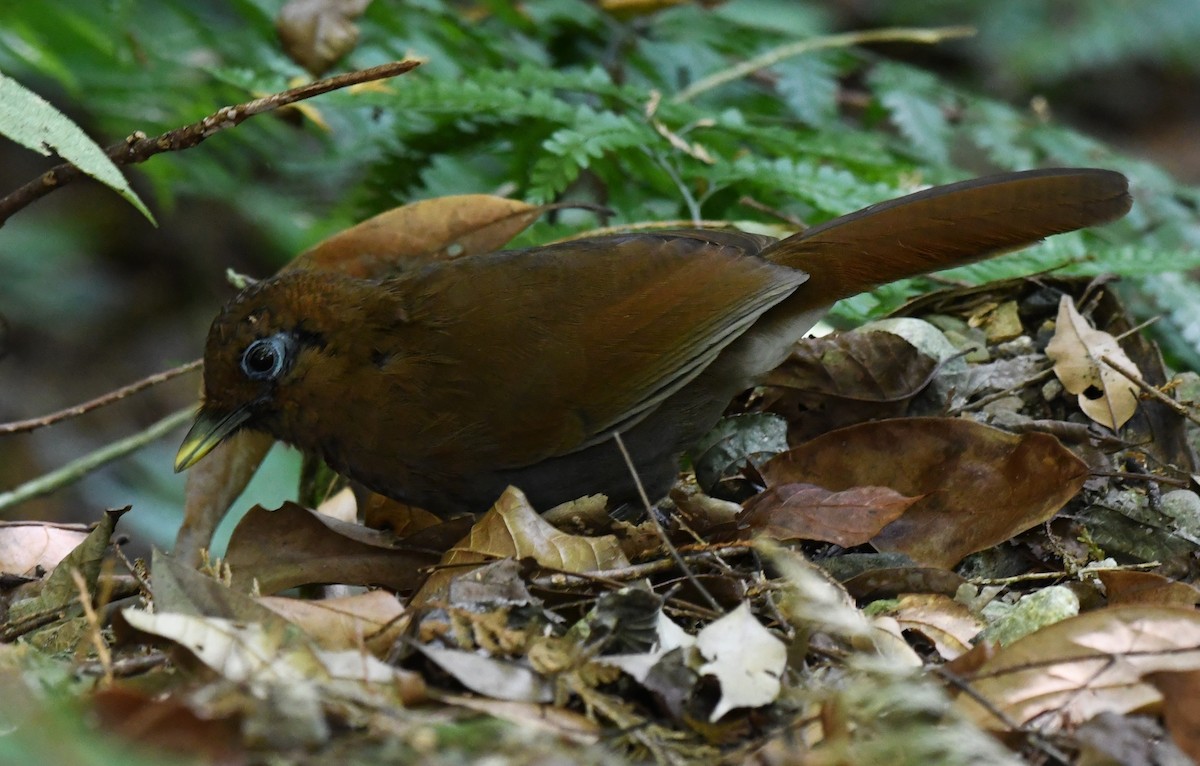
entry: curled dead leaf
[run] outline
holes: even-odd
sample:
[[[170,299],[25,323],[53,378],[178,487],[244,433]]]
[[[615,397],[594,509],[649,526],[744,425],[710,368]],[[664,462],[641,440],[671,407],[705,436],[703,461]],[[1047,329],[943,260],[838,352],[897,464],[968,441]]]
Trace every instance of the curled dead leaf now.
[[[1159,692],[1142,678],[1148,674],[1165,671],[1186,672],[1200,671],[1200,614],[1190,609],[1133,606],[1102,609],[1058,622],[1029,635],[1000,650],[963,678],[976,694],[1017,724],[1049,732],[1088,720],[1104,712],[1127,713],[1162,700]],[[956,701],[957,710],[982,727],[1001,731],[1007,726],[973,696],[963,694]]]
[[[1076,394],[1080,408],[1090,419],[1116,431],[1131,418],[1136,410],[1138,389],[1131,381],[1102,360],[1106,358],[1128,371],[1137,371],[1136,366],[1111,334],[1096,329],[1078,312],[1070,295],[1062,295],[1054,336],[1046,348],[1046,354],[1054,363],[1055,374],[1069,393]]]
[[[858,487],[888,487],[904,495],[919,498],[900,517],[886,526],[871,542],[878,550],[904,552],[920,565],[950,567],[972,552],[991,547],[1052,517],[1079,490],[1087,476],[1087,466],[1051,436],[1038,433],[1015,435],[968,420],[945,418],[906,418],[859,424],[825,434],[772,459],[760,471],[768,483],[807,482],[838,491]]]
[[[737,521],[744,538],[760,534],[779,540],[819,540],[850,548],[866,543],[920,499],[906,496],[886,487],[855,487],[842,491],[831,491],[811,484],[795,483],[772,486],[748,500]]]

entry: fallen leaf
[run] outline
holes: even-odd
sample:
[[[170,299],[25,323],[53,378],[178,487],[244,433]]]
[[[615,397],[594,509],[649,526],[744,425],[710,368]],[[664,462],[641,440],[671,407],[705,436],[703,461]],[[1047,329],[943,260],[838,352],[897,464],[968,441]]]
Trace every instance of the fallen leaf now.
[[[696,647],[702,657],[709,660],[698,669],[699,674],[716,676],[721,688],[721,697],[709,718],[710,723],[715,722],[732,709],[742,707],[760,707],[771,703],[778,697],[781,690],[781,678],[787,662],[787,650],[783,642],[763,627],[752,614],[748,603],[743,602],[734,610],[704,628],[696,637]]]
[[[984,626],[984,622],[963,605],[944,595],[938,594],[910,594],[900,598],[890,613],[902,629],[919,633],[931,642],[940,656],[947,660],[954,660],[971,649],[971,642]]]
[[[578,744],[588,745],[595,744],[601,735],[601,728],[595,721],[570,709],[552,705],[542,705],[460,695],[443,694],[439,697],[440,701],[492,716],[514,724],[522,730],[540,729]]]
[[[16,623],[33,614],[50,613],[76,604],[80,596],[80,591],[74,580],[73,571],[78,570],[90,592],[94,593],[104,557],[108,551],[112,534],[119,518],[130,509],[106,511],[97,525],[79,544],[60,560],[57,566],[42,581],[28,584],[27,590],[36,595],[16,601],[9,606],[6,625]]]
[[[259,599],[260,604],[305,631],[321,649],[335,651],[364,648],[376,656],[385,656],[390,651],[402,628],[398,619],[405,613],[404,607],[394,595],[382,590],[373,591],[344,597],[315,600],[268,596]]]
[[[276,31],[285,52],[312,75],[318,77],[354,48],[358,40],[359,30],[353,22],[364,13],[371,0],[288,0],[280,9],[275,23]]]
[[[469,690],[497,699],[520,702],[537,703],[548,703],[554,699],[554,688],[552,683],[529,667],[516,662],[487,657],[473,652],[443,648],[427,644],[419,644],[414,647]]]
[[[286,629],[286,623],[254,599],[230,588],[226,584],[196,570],[174,557],[155,550],[151,560],[153,604],[156,610],[194,616],[217,617],[244,622],[257,622],[269,628]]]
[[[89,700],[91,713],[98,729],[144,747],[154,748],[158,754],[168,753],[181,758],[197,759],[204,763],[220,766],[237,766],[251,762],[240,746],[240,732],[236,718],[231,713],[218,718],[201,717],[180,696],[156,694],[149,695],[130,688],[109,687],[96,691]]]
[[[1140,605],[1157,605],[1194,606],[1200,602],[1200,590],[1189,584],[1173,580],[1155,573],[1126,570],[1113,570],[1096,573],[1104,586],[1109,606]]]
[[[880,567],[861,572],[841,581],[848,593],[857,599],[864,601],[891,598],[907,593],[916,594],[937,594],[953,596],[965,581],[961,575],[944,569],[928,567],[902,566],[898,567]]]
[[[845,547],[852,547],[866,543],[920,499],[905,496],[886,487],[854,487],[837,493],[812,484],[796,483],[773,486],[748,500],[737,521],[744,538],[762,535],[781,541],[803,539],[829,542]]]
[[[425,698],[424,685],[419,676],[390,666],[361,651],[320,651],[306,641],[296,639],[296,630],[282,631],[267,629],[256,623],[247,624],[220,618],[201,617],[171,613],[151,613],[131,607],[122,610],[123,618],[137,630],[165,638],[185,648],[201,662],[227,680],[259,689],[264,697],[270,687],[314,685],[331,695],[366,701],[383,696],[405,705]]]
[[[414,589],[424,577],[422,570],[436,562],[438,553],[406,544],[385,533],[331,519],[292,503],[285,503],[279,510],[271,511],[255,506],[239,523],[231,537],[225,562],[231,568],[235,586],[247,591],[256,581],[261,593],[270,594],[303,584],[333,584],[378,585],[401,591]]]
[[[972,673],[963,677],[973,691],[1016,724],[1047,732],[1078,724],[1104,712],[1127,713],[1161,701],[1161,694],[1142,677],[1159,671],[1194,671],[1200,669],[1200,615],[1194,610],[1165,607],[1132,606],[1101,609],[1058,622],[1029,635],[1000,650]],[[960,712],[979,725],[996,731],[1007,727],[971,695],[962,694],[955,703]]]
[[[1196,763],[1200,763],[1200,708],[1195,703],[1200,697],[1200,670],[1174,672],[1164,671],[1147,674],[1146,678],[1159,692],[1163,697],[1162,714],[1169,732],[1176,745]]]
[[[88,531],[81,527],[39,522],[7,522],[0,522],[0,572],[26,577],[39,577],[42,573],[53,569],[87,537]]]
[[[1074,763],[1080,766],[1117,766],[1130,764],[1164,766],[1191,766],[1188,757],[1176,747],[1158,721],[1144,716],[1126,716],[1105,712],[1086,722],[1073,732],[1071,737],[1079,748],[1079,754]]]
[[[1121,348],[1115,337],[1108,333],[1096,329],[1077,311],[1071,296],[1062,295],[1054,336],[1046,347],[1046,354],[1054,363],[1055,374],[1069,393],[1076,394],[1080,409],[1091,419],[1115,431],[1131,418],[1136,410],[1138,389],[1130,380],[1101,360],[1105,356],[1128,371],[1137,373],[1137,368]]]
[[[858,487],[883,486],[918,500],[870,541],[878,550],[904,552],[920,565],[950,568],[969,553],[989,548],[1049,519],[1080,489],[1088,474],[1088,467],[1053,437],[1042,433],[1015,435],[968,420],[945,418],[904,418],[855,425],[825,434],[774,458],[762,467],[761,473],[769,484],[805,482],[838,491]]]
[[[766,413],[746,413],[721,419],[689,452],[698,486],[705,492],[711,492],[720,482],[739,475],[746,465],[757,466],[787,448],[788,423],[777,415]]]
[[[489,510],[471,528],[467,535],[447,551],[435,570],[410,602],[410,606],[444,600],[451,581],[468,569],[493,560],[505,558],[531,558],[540,566],[566,572],[587,572],[625,566],[629,563],[613,535],[589,537],[565,533],[550,524],[531,507],[522,492],[514,487],[509,487]]]
[[[188,470],[185,485],[184,517],[173,548],[174,556],[193,566],[199,566],[203,561],[202,551],[209,547],[217,527],[237,498],[242,494],[274,443],[274,438],[264,433],[248,430],[241,430],[224,440],[202,460]]]
[[[910,401],[928,385],[938,368],[939,359],[921,351],[903,336],[884,330],[863,329],[796,342],[789,357],[764,379],[763,408],[786,417],[789,425],[789,438],[795,443],[853,423],[902,416],[907,412]]]
[[[414,202],[379,214],[322,241],[298,256],[285,269],[308,269],[339,272],[361,278],[377,278],[395,274],[433,262],[490,253],[501,248],[548,210],[560,206],[534,206],[523,202],[490,195],[469,194],[442,197]]]

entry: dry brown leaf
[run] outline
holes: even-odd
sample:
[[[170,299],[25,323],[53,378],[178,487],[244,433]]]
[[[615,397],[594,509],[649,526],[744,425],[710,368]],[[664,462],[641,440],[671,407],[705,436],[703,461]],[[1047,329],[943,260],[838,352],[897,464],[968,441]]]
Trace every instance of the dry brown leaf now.
[[[902,629],[919,633],[934,644],[935,649],[943,659],[952,660],[964,654],[972,648],[971,640],[985,627],[983,621],[972,613],[966,606],[944,595],[938,594],[911,594],[901,597],[891,613]]]
[[[1132,606],[1103,609],[1058,622],[1000,649],[973,673],[963,677],[974,691],[1018,725],[1029,725],[1046,732],[1077,725],[1103,712],[1127,713],[1161,701],[1161,694],[1142,677],[1160,671],[1195,671],[1200,669],[1200,613],[1188,609]],[[966,693],[955,701],[959,711],[984,728],[1003,730],[1006,725]]]
[[[857,487],[835,492],[810,484],[797,483],[772,486],[748,500],[737,521],[744,539],[761,534],[780,541],[803,539],[830,542],[847,548],[866,543],[919,499],[907,497],[887,487]]]
[[[594,571],[629,565],[614,535],[591,537],[567,534],[550,524],[531,507],[522,492],[514,487],[509,487],[488,512],[471,527],[470,532],[447,552],[433,573],[409,603],[414,605],[442,599],[452,579],[486,562],[504,558],[532,558],[540,566],[568,572]]]
[[[120,737],[124,740],[184,759],[194,759],[204,763],[234,766],[251,762],[243,749],[237,718],[230,712],[215,718],[199,715],[191,709],[182,695],[147,694],[131,688],[110,687],[98,689],[89,699],[90,712],[98,729]]]
[[[0,522],[0,572],[28,577],[40,577],[39,570],[48,571],[53,569],[88,536],[88,531],[84,528],[38,522]]]
[[[269,511],[257,506],[249,511],[234,530],[225,560],[232,570],[234,587],[248,590],[256,580],[261,593],[270,594],[303,584],[331,584],[379,585],[402,591],[414,589],[423,577],[421,570],[436,562],[437,553],[397,542],[391,535],[328,518],[292,503],[285,503],[279,510]]]
[[[802,340],[797,343],[787,360],[769,374],[764,382],[764,408],[786,418],[789,425],[789,438],[794,443],[840,427],[869,420],[903,416],[907,411],[910,400],[928,385],[938,366],[937,359],[920,351],[906,339],[892,332],[864,330]]]
[[[428,263],[493,252],[499,249],[543,214],[549,208],[491,195],[470,194],[449,196],[419,201],[384,212],[324,240],[298,256],[285,268],[337,271],[361,278],[378,278]]]
[[[1098,576],[1104,585],[1109,606],[1140,605],[1157,605],[1194,606],[1200,602],[1200,590],[1189,584],[1173,580],[1155,573],[1126,570],[1099,571]]]
[[[1076,394],[1080,408],[1090,419],[1116,431],[1131,418],[1136,410],[1138,389],[1131,381],[1101,361],[1104,356],[1128,371],[1137,373],[1137,367],[1121,348],[1115,337],[1108,333],[1096,329],[1078,312],[1070,295],[1062,295],[1054,336],[1046,348],[1046,354],[1054,363],[1055,374],[1069,393]]]
[[[1162,713],[1168,730],[1176,745],[1196,763],[1200,763],[1200,707],[1195,703],[1200,697],[1200,670],[1177,672],[1157,672],[1149,674],[1146,678],[1159,692],[1163,697]]]
[[[1052,517],[1078,490],[1087,476],[1087,466],[1051,436],[1039,433],[1015,435],[968,420],[945,418],[908,418],[859,424],[825,434],[771,459],[760,471],[769,484],[806,481],[835,491],[867,486],[883,486],[919,500],[871,541],[878,550],[904,552],[920,565],[950,568],[966,555],[997,544]]]
[[[842,585],[853,597],[862,601],[868,601],[896,597],[902,594],[934,593],[949,596],[953,596],[961,585],[965,583],[965,579],[957,573],[940,568],[907,566],[895,567],[888,566],[868,570],[855,575],[843,581]]]
[[[259,603],[303,629],[321,649],[334,651],[365,648],[376,656],[386,656],[401,630],[399,619],[405,612],[404,607],[394,595],[382,590],[375,590],[347,597],[312,600],[267,596],[259,599]]]
[[[358,40],[359,30],[353,22],[364,13],[371,0],[288,0],[280,9],[276,21],[276,31],[287,54],[315,77],[319,77],[331,66],[354,48]]]
[[[243,429],[227,438],[202,460],[187,471],[183,522],[177,535],[173,551],[177,558],[193,566],[202,564],[202,551],[208,548],[217,527],[233,503],[240,496],[274,444],[274,439],[267,434]]]
[[[443,519],[429,512],[411,505],[374,493],[370,493],[364,505],[363,520],[364,525],[373,529],[388,530],[399,537],[405,537],[426,529],[443,524]]]

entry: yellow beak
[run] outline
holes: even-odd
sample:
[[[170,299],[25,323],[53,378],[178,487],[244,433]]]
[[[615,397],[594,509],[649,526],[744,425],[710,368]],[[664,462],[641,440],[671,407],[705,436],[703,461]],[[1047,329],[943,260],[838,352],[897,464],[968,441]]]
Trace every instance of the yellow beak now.
[[[202,407],[197,414],[194,424],[185,437],[176,455],[174,466],[175,472],[180,472],[189,468],[199,461],[241,426],[251,415],[249,407],[242,407],[228,413],[216,412]]]

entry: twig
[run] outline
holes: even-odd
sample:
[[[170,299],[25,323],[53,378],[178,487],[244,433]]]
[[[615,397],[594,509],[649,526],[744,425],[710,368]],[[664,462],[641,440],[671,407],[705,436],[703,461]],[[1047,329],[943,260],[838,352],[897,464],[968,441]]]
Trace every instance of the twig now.
[[[96,651],[98,660],[103,670],[104,685],[108,686],[112,684],[114,679],[111,652],[102,635],[100,621],[94,608],[87,584],[83,576],[78,569],[71,569],[71,577],[79,592],[79,602],[83,610],[89,629],[89,636]]]
[[[1077,576],[1112,571],[1131,571],[1150,570],[1161,566],[1160,562],[1155,561],[1126,565],[1082,567],[1073,575],[1066,572],[1036,572],[1001,578],[971,578],[966,581],[973,585],[1009,585],[1024,582],[1065,579],[1070,579]]]
[[[48,493],[79,480],[89,473],[154,441],[187,422],[194,416],[194,408],[190,407],[167,416],[139,433],[103,447],[68,464],[8,491],[0,494],[0,511],[25,501]]]
[[[1106,355],[1102,355],[1099,360],[1105,364],[1132,383],[1144,393],[1153,399],[1165,405],[1178,415],[1200,426],[1200,419],[1190,412],[1190,408],[1173,399],[1147,383],[1136,373],[1127,369],[1122,365]]]
[[[1028,737],[1031,744],[1046,755],[1062,763],[1070,763],[1070,758],[1038,732],[1026,728],[1008,715],[989,699],[980,693],[963,677],[941,666],[930,667],[931,671],[949,684],[957,688],[1012,731],[1021,733]]]
[[[74,406],[36,418],[0,424],[0,436],[31,431],[63,421],[113,403],[143,390],[197,369],[202,365],[202,360],[198,359],[169,370],[151,375],[143,379]]]
[[[955,26],[938,28],[891,28],[856,32],[812,38],[780,46],[741,63],[721,70],[710,76],[697,81],[671,98],[674,103],[686,102],[705,92],[748,75],[792,57],[819,50],[883,42],[908,42],[935,44],[944,40],[971,36],[976,33],[972,27]]]
[[[553,589],[599,583],[615,587],[625,582],[639,580],[650,575],[668,571],[679,566],[673,559],[656,559],[648,562],[611,569],[579,573],[558,571],[533,579],[532,584],[540,588]],[[691,553],[680,553],[681,557],[688,562],[701,563],[715,558],[720,559],[746,554],[752,551],[751,543],[736,543],[724,547]]]
[[[718,613],[722,612],[721,606],[696,577],[669,538],[649,500],[632,459],[619,432],[613,434],[614,440],[633,478],[640,497],[648,517],[655,529],[662,543],[672,559],[682,572],[713,609]]]
[[[965,412],[976,411],[995,401],[1014,395],[1019,391],[1029,386],[1050,378],[1055,371],[1050,367],[1039,372],[1007,389],[994,392],[972,402],[966,403],[949,411],[948,416],[952,417]]]
[[[126,677],[138,675],[168,663],[170,659],[166,653],[160,650],[154,650],[147,654],[124,658],[112,661],[107,669],[99,662],[86,662],[76,667],[76,672],[82,676],[102,675],[107,671],[114,677]]]
[[[194,147],[216,133],[239,124],[250,117],[352,85],[394,77],[409,71],[420,64],[416,61],[400,61],[334,76],[234,106],[226,106],[197,122],[151,138],[139,131],[106,149],[107,156],[118,166],[139,163],[157,154]],[[0,199],[0,227],[15,213],[59,187],[84,175],[80,169],[71,163],[62,163]]]

